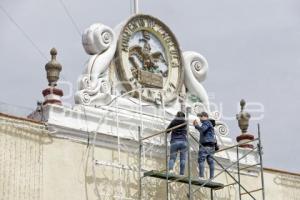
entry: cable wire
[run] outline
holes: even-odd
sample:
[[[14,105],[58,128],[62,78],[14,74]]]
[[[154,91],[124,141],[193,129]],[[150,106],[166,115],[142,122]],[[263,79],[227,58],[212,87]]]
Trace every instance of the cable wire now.
[[[59,0],[60,3],[64,10],[66,14],[70,20],[75,29],[81,38],[81,32],[79,27],[75,21],[75,19],[74,19],[69,11],[69,10],[66,5],[63,1],[64,0]]]
[[[16,21],[3,6],[3,5],[0,4],[0,9],[6,16],[10,21],[12,23],[16,26],[16,27],[29,42],[43,58],[43,59],[47,61],[48,59],[47,57],[43,52],[37,45],[29,35]],[[61,74],[60,76],[62,79],[66,81],[66,78]]]
[[[2,5],[0,3],[0,8],[2,11],[7,17],[17,28],[23,35],[31,44],[46,61],[47,59],[47,58],[43,52],[41,50],[35,43],[31,38],[24,30],[14,19]]]

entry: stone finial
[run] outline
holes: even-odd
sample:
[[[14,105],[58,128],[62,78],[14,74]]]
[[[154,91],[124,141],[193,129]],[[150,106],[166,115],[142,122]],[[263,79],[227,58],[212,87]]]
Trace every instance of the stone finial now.
[[[58,62],[57,62],[56,58],[57,54],[57,50],[54,48],[52,48],[50,52],[51,56],[51,60],[45,65],[45,68],[47,73],[48,85],[54,87],[57,85],[57,81],[59,80],[59,75],[62,68],[61,64]]]
[[[251,143],[247,143],[245,142],[248,142],[254,140],[254,136],[253,135],[248,133],[249,121],[251,117],[251,115],[247,112],[245,110],[246,102],[243,98],[240,102],[241,110],[236,116],[236,118],[238,121],[239,128],[241,129],[241,135],[236,137],[237,142],[241,145],[238,146],[245,148],[253,148],[253,145]],[[242,143],[246,143],[245,145]]]
[[[251,117],[251,115],[247,112],[244,111],[246,103],[246,102],[243,98],[240,102],[241,110],[236,116],[236,117],[238,121],[239,128],[241,129],[242,134],[247,133],[247,130],[249,126],[249,121]]]
[[[49,87],[43,90],[42,93],[44,97],[44,100],[43,105],[49,104],[53,104],[62,105],[61,98],[63,96],[63,92],[61,89],[55,88],[59,79],[59,75],[62,68],[61,64],[57,62],[56,58],[57,54],[57,50],[54,48],[52,48],[50,52],[51,56],[51,60],[45,65],[45,67],[47,74],[48,83]]]
[[[240,104],[241,108],[241,112],[243,112],[246,104],[246,101],[243,99],[241,99]]]

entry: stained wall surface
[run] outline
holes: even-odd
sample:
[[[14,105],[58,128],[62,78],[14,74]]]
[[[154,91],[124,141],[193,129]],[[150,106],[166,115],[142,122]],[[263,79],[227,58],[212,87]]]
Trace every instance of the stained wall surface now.
[[[0,200],[18,199],[27,200],[54,200],[64,200],[123,199],[138,199],[139,193],[138,154],[138,146],[129,148],[123,145],[119,152],[113,144],[105,146],[88,144],[86,142],[65,137],[58,137],[47,131],[44,124],[34,122],[9,116],[0,115]],[[300,175],[270,169],[266,169],[264,175],[265,179],[266,199],[279,200],[300,200]],[[166,200],[166,181],[145,177],[142,181],[142,199]],[[162,156],[146,154],[142,158],[142,169],[147,170],[155,169],[164,170],[165,162]],[[260,187],[260,177],[258,173],[242,173],[241,182],[249,191]],[[224,200],[238,199],[238,187],[234,185],[214,192],[215,199]],[[187,199],[188,186],[180,183],[170,183],[170,199]],[[210,190],[193,186],[195,199],[210,199]],[[234,183],[230,176],[224,173],[215,180],[226,184]],[[197,165],[193,162],[192,169],[193,177],[197,174]],[[262,199],[261,192],[253,193],[257,199]],[[245,195],[242,199],[252,199]],[[237,178],[236,172],[232,175]]]

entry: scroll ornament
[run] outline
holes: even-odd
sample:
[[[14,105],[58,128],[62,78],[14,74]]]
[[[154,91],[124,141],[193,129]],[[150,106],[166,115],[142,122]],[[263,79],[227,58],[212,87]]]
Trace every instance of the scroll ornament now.
[[[111,97],[111,86],[108,77],[108,69],[111,62],[114,56],[116,50],[117,42],[117,37],[113,30],[107,26],[98,23],[92,25],[83,32],[82,39],[82,43],[85,50],[87,54],[91,55],[89,59],[86,64],[85,69],[82,75],[79,79],[78,84],[78,90],[75,95],[75,104],[92,105],[100,105],[110,101]]]

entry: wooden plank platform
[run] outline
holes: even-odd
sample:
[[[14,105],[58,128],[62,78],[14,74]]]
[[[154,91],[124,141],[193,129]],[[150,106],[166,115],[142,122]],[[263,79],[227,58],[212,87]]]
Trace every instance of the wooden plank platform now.
[[[162,179],[167,179],[167,175],[166,173],[155,170],[150,170],[152,171],[145,172],[144,175],[146,177],[152,177]],[[189,182],[189,181],[188,177],[183,177],[185,176],[178,175],[171,173],[169,173],[168,176],[168,180],[173,181],[175,181],[188,184]],[[224,188],[224,185],[220,183],[210,181],[205,185],[202,187],[212,188],[210,189],[218,190]],[[194,185],[200,186],[204,184],[208,180],[201,180],[193,178],[191,182],[193,186]]]

